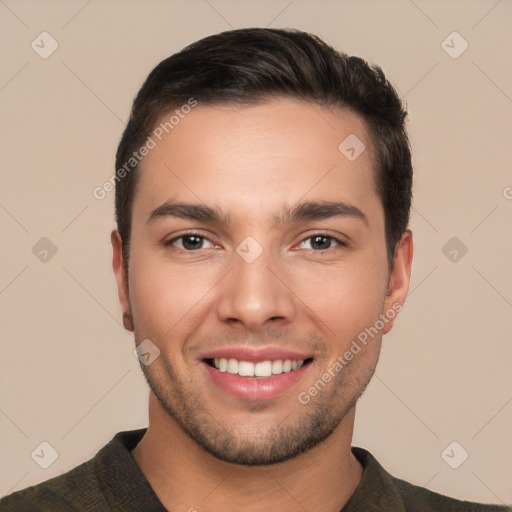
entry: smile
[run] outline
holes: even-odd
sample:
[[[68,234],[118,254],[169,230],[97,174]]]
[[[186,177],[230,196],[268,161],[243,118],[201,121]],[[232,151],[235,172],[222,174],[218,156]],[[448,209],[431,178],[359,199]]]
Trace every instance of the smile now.
[[[210,365],[221,372],[226,372],[230,374],[237,375],[244,377],[269,377],[273,375],[279,375],[283,373],[288,373],[300,369],[304,363],[309,361],[308,359],[304,360],[293,360],[287,359],[267,360],[259,362],[254,362],[234,359],[234,358],[217,358],[206,360]]]
[[[206,358],[202,360],[202,366],[208,379],[215,388],[237,399],[256,401],[263,401],[276,398],[295,387],[309,374],[313,361],[312,357],[304,359],[270,359],[251,361],[241,359],[220,358]]]

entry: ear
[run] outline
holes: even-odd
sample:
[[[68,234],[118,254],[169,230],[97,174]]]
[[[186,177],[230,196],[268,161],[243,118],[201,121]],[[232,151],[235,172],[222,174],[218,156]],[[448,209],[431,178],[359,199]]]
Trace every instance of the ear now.
[[[413,253],[413,244],[412,233],[410,230],[406,230],[397,244],[395,250],[395,255],[392,269],[389,277],[387,294],[384,303],[384,314],[388,311],[394,311],[392,319],[388,314],[389,321],[385,324],[383,331],[384,335],[391,330],[397,313],[401,310],[406,299],[409,288]]]
[[[119,301],[123,312],[123,324],[126,330],[133,332],[134,328],[129,298],[129,292],[128,277],[122,252],[122,241],[118,230],[114,229],[111,233],[111,240],[113,251],[113,257],[112,264],[117,284]]]

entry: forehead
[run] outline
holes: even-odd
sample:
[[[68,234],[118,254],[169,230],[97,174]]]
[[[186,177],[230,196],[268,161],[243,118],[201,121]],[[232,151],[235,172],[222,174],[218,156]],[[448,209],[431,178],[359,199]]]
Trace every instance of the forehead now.
[[[371,210],[378,216],[380,203],[376,193],[374,174],[373,146],[364,120],[358,115],[346,109],[330,109],[298,100],[279,98],[252,105],[198,105],[161,133],[159,138],[153,137],[155,145],[144,158],[139,169],[140,175],[134,205],[134,221],[140,217],[147,217],[150,211],[171,197],[186,201],[215,205],[236,218],[237,214],[261,218],[268,212],[269,220],[284,203],[292,204],[302,200],[316,199],[347,202]],[[166,114],[156,124],[162,126],[171,116]]]

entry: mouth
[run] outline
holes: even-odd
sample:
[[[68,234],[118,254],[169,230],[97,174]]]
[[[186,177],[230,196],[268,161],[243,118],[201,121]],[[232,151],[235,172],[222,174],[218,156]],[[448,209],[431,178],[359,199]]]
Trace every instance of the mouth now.
[[[292,391],[306,376],[312,366],[314,358],[310,357],[303,359],[269,359],[248,361],[243,359],[229,358],[214,358],[208,357],[201,360],[201,365],[213,387],[221,392],[225,396],[226,394],[232,398],[253,401],[263,401],[273,399]],[[304,389],[308,386],[304,385]]]
[[[298,370],[305,365],[309,364],[313,361],[312,357],[301,360],[281,359],[267,360],[256,362],[240,360],[233,358],[205,358],[203,361],[211,367],[221,372],[250,378],[265,378],[286,373],[290,373]]]

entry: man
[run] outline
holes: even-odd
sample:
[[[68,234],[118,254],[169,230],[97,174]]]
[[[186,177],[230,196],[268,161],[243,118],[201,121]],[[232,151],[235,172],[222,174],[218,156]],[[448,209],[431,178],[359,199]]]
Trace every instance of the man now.
[[[412,256],[412,233],[407,229],[411,202],[412,170],[403,105],[379,68],[340,53],[312,35],[303,32],[272,29],[234,30],[200,40],[159,64],[148,77],[134,101],[131,116],[117,151],[115,182],[117,230],[112,232],[113,264],[126,329],[133,331],[143,371],[151,389],[148,429],[120,433],[90,461],[61,476],[0,500],[1,510],[252,511],[489,511],[512,510],[506,507],[457,501],[390,476],[368,451],[351,447],[356,404],[375,371],[383,335],[390,331],[408,293]]]

